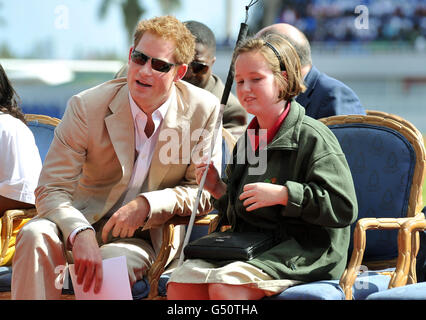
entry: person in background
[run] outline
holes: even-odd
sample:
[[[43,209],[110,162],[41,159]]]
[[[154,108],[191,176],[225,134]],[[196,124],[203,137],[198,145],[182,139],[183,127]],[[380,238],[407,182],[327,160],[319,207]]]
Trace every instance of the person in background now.
[[[351,173],[339,143],[330,129],[319,121],[305,115],[305,109],[293,99],[304,90],[300,67],[300,61],[295,50],[288,41],[274,33],[262,38],[247,39],[235,51],[235,77],[237,96],[244,108],[255,116],[233,150],[233,159],[246,159],[246,161],[235,161],[227,166],[226,178],[222,180],[213,166],[209,166],[205,186],[214,199],[214,205],[219,213],[219,226],[230,226],[230,232],[262,232],[273,235],[279,241],[276,245],[248,261],[188,259],[173,272],[167,284],[167,299],[224,299],[229,300],[258,299],[281,292],[291,285],[320,280],[339,279],[346,266],[350,235],[350,225],[357,218],[357,202]],[[265,163],[249,161],[251,155],[266,152]],[[197,167],[196,175],[199,182],[206,169],[206,163],[200,163]],[[264,168],[264,172],[251,170],[260,166]]]
[[[201,22],[191,20],[184,23],[195,37],[196,45],[195,49],[196,53],[193,60],[190,64],[187,72],[183,80],[187,81],[212,93],[221,100],[224,89],[224,85],[221,79],[211,71],[216,59],[215,55],[216,51],[216,40],[214,34],[211,29]],[[224,110],[223,119],[223,127],[227,129],[237,136],[244,131],[247,121],[247,113],[235,96],[231,92]]]
[[[195,53],[194,60],[188,65],[188,70],[183,79],[184,80],[196,86],[204,89],[212,93],[221,100],[224,88],[224,84],[218,76],[212,73],[212,67],[216,60],[215,54],[216,52],[216,41],[215,36],[211,29],[201,22],[191,20],[184,22],[186,26],[195,37]],[[247,113],[241,105],[236,97],[231,92],[224,110],[223,117],[223,127],[227,129],[233,134],[238,137],[244,131],[247,124]],[[126,77],[128,67],[126,64],[116,73],[115,78],[122,77]]]
[[[71,97],[61,122],[57,128],[43,167],[35,194],[38,216],[26,224],[18,235],[15,256],[13,262],[12,299],[59,299],[61,292],[61,275],[57,268],[74,262],[77,283],[83,286],[83,290],[99,293],[103,282],[102,259],[125,256],[131,285],[144,277],[159,253],[162,241],[162,225],[174,215],[190,216],[198,191],[195,175],[195,162],[210,149],[219,111],[219,100],[211,93],[181,81],[195,53],[195,39],[181,21],[169,15],[140,21],[135,30],[133,44],[129,51],[129,67],[127,77],[108,81]],[[174,258],[183,241],[184,228],[175,230],[169,262]],[[197,213],[204,214],[211,210],[210,196],[207,191],[202,191]],[[212,159],[221,168],[221,130],[214,144]]]
[[[31,131],[26,125],[24,115],[17,102],[17,95],[10,82],[1,64],[0,65],[0,218],[7,210],[14,209],[26,209],[34,207],[35,199],[34,191],[37,185],[42,165],[38,149],[33,135]],[[14,247],[16,235],[21,228],[30,219],[17,219],[13,226],[12,238],[9,242],[9,247],[5,255],[0,258],[0,265],[10,265],[16,247]]]
[[[318,119],[335,115],[341,115],[358,114],[365,115],[365,111],[358,97],[354,91],[342,82],[327,75],[319,71],[312,63],[311,50],[309,42],[305,35],[298,29],[290,24],[282,23],[277,23],[262,29],[255,35],[259,37],[271,33],[276,33],[282,36],[290,42],[296,50],[301,62],[301,70],[307,90],[296,97],[296,101],[306,109],[306,115]]]

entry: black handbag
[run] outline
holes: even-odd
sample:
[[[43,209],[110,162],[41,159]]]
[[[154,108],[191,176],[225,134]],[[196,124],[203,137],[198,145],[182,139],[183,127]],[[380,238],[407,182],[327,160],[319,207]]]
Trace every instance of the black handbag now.
[[[202,237],[188,244],[184,249],[185,258],[193,259],[196,258],[210,260],[235,260],[246,261],[254,258],[275,245],[276,243],[274,236],[270,234],[258,232],[231,232],[214,232],[208,235]]]

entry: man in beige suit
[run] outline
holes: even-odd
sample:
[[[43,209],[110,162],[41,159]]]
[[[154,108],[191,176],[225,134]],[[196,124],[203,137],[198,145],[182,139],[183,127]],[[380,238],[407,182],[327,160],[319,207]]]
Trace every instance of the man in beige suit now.
[[[197,191],[195,175],[195,163],[209,151],[219,110],[219,100],[210,93],[181,81],[194,54],[194,38],[181,22],[170,16],[141,21],[136,28],[133,45],[129,54],[129,70],[127,78],[110,81],[85,91],[71,98],[61,123],[55,131],[55,136],[45,161],[36,192],[37,217],[28,223],[19,234],[13,264],[12,299],[58,299],[61,293],[58,268],[71,262],[75,264],[77,282],[83,285],[84,291],[93,290],[98,293],[102,285],[102,259],[125,255],[131,284],[143,277],[155,258],[160,246],[162,224],[174,215],[190,215]],[[199,213],[207,213],[211,208],[208,192],[203,192],[198,209]],[[212,157],[213,162],[220,168],[221,135],[219,132]],[[177,232],[171,258],[175,255],[183,238],[182,233]]]

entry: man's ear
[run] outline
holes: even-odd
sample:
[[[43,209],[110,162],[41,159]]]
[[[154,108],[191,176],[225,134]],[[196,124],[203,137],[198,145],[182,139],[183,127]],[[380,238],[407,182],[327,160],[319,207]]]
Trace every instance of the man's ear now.
[[[131,58],[131,54],[133,50],[133,47],[130,47],[129,51],[128,62],[130,62]]]
[[[184,77],[188,69],[188,65],[184,64],[177,66],[177,71],[175,76],[174,81],[178,81]]]

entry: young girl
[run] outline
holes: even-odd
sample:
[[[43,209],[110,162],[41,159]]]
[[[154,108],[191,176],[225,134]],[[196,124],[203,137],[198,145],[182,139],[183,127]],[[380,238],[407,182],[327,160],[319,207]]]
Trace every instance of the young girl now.
[[[226,169],[228,179],[222,181],[214,166],[210,164],[205,186],[214,198],[214,204],[220,213],[220,225],[231,225],[231,232],[254,231],[272,233],[280,239],[279,243],[258,256],[248,261],[220,261],[189,259],[174,271],[168,283],[168,299],[259,299],[267,295],[277,294],[292,285],[304,282],[339,278],[345,269],[350,235],[350,225],[357,217],[357,203],[351,174],[344,155],[337,140],[329,129],[320,122],[304,115],[306,111],[294,99],[304,88],[298,56],[289,42],[277,35],[269,35],[264,38],[247,39],[237,48],[234,55],[236,89],[238,98],[246,110],[255,116],[233,151],[233,161]],[[259,164],[247,161],[252,153],[259,155],[266,152],[266,157],[259,156]],[[200,163],[196,173],[199,182],[206,167],[206,163]],[[264,170],[253,170],[263,166]],[[266,148],[262,143],[266,139]]]

